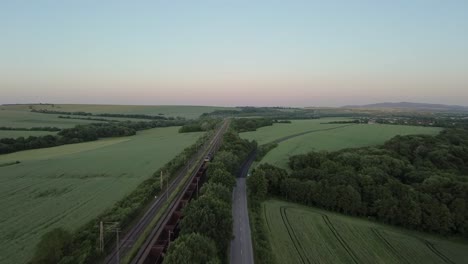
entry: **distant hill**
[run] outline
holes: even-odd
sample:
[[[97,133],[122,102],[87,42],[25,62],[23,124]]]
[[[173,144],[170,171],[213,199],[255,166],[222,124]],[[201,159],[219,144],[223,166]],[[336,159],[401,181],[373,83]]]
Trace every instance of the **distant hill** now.
[[[384,108],[389,109],[405,109],[409,110],[432,111],[468,111],[468,107],[464,106],[455,105],[433,104],[424,103],[404,102],[385,102],[381,103],[362,105],[347,105],[340,108],[352,108],[375,109]]]

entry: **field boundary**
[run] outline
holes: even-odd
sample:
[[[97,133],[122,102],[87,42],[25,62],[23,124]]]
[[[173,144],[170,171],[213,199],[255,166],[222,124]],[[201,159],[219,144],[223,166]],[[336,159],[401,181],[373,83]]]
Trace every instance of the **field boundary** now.
[[[346,127],[356,125],[354,124],[349,124],[351,125],[346,125],[329,128],[321,129],[316,129],[298,133],[283,137],[280,138],[265,144],[262,145],[264,145],[273,143],[277,143],[277,144],[288,140],[292,138],[297,137],[311,133],[315,132],[319,132],[326,131],[334,130]]]

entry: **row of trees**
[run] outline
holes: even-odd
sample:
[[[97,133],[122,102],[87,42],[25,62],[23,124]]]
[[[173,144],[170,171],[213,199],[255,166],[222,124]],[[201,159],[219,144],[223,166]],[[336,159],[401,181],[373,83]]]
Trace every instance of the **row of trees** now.
[[[458,234],[468,237],[468,131],[461,129],[449,129],[436,136],[398,136],[390,140],[380,147],[349,149],[333,152],[315,152],[291,157],[289,164],[291,173],[268,164],[257,167],[252,176],[250,189],[256,192],[258,197],[263,197],[267,194],[282,197],[287,200],[332,210],[352,215],[365,216],[390,224],[402,226],[407,228],[438,233],[443,235]]]
[[[185,121],[181,120],[160,120],[162,121],[140,122],[129,122],[131,121],[114,123],[96,123],[84,125],[78,125],[73,128],[63,129],[56,135],[34,136],[14,138],[0,138],[0,154],[4,154],[24,150],[51,147],[67,144],[71,144],[96,140],[100,138],[113,137],[128,136],[135,135],[136,131],[159,127],[178,126],[183,125]]]
[[[111,208],[95,218],[71,234],[61,228],[55,229],[45,234],[36,248],[35,254],[31,262],[35,264],[44,263],[100,263],[108,250],[114,245],[115,238],[115,234],[109,233],[105,233],[105,241],[107,241],[104,254],[98,252],[96,244],[99,240],[99,231],[98,224],[100,221],[109,222],[119,222],[119,226],[122,230],[126,230],[132,222],[141,212],[152,199],[161,192],[160,185],[160,173],[162,171],[170,177],[169,180],[176,176],[178,171],[185,165],[186,160],[196,153],[200,146],[202,146],[213,133],[209,132],[195,143],[154,173],[151,177],[144,181],[133,191],[128,195],[119,201]]]
[[[310,119],[319,118],[317,110],[306,109],[302,108],[292,108],[270,107],[236,107],[236,110],[216,110],[210,113],[205,113],[201,116],[222,117],[250,117],[254,116],[273,119]]]
[[[254,262],[266,264],[274,263],[272,256],[272,250],[267,236],[268,232],[264,224],[264,220],[262,214],[262,201],[267,197],[268,187],[268,182],[265,173],[261,170],[255,170],[251,176],[247,178],[248,201],[249,207],[249,212],[251,233],[254,251]]]
[[[9,127],[0,127],[0,130],[7,131],[45,131],[56,132],[61,130],[60,128],[54,127],[37,127],[27,128]]]
[[[201,190],[201,196],[194,200],[184,209],[181,224],[180,236],[172,243],[165,258],[164,262],[169,264],[192,263],[227,263],[227,250],[233,235],[232,205],[231,201],[232,191],[236,183],[235,176],[242,162],[253,149],[253,145],[239,138],[236,132],[231,131],[226,133],[223,139],[223,145],[208,168],[207,173],[208,180]]]
[[[114,120],[106,118],[87,117],[71,116],[63,116],[61,115],[57,117],[63,119],[85,120],[88,121],[110,122],[119,122],[118,120]]]
[[[233,128],[239,132],[256,131],[258,128],[273,125],[274,121],[274,120],[267,118],[240,118],[238,119],[233,119],[232,124]]]

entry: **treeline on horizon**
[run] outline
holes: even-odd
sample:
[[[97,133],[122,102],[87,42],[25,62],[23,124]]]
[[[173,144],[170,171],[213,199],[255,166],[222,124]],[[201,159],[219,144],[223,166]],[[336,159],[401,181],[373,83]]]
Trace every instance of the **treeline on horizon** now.
[[[0,126],[0,130],[7,131],[43,131],[56,132],[61,130],[60,128],[56,127],[33,127],[29,128],[13,127],[8,127],[2,126],[1,128]]]
[[[268,118],[234,118],[231,122],[231,127],[238,132],[256,131],[258,128],[272,125],[275,123],[292,123],[288,120],[280,120]],[[199,120],[190,121],[179,129],[180,134],[181,133],[207,131],[214,128],[220,121],[220,118],[206,117],[207,116],[197,119]]]
[[[63,145],[92,141],[102,138],[113,137],[130,136],[135,135],[137,131],[159,127],[180,126],[186,123],[184,120],[161,120],[157,121],[151,121],[147,122],[143,121],[137,122],[130,122],[132,121],[113,123],[97,123],[82,125],[78,125],[72,128],[63,129],[55,135],[35,136],[12,138],[0,138],[0,154],[5,154],[25,150],[51,147]]]
[[[268,196],[279,197],[286,200],[357,216],[362,216],[386,223],[411,229],[447,235],[460,235],[468,239],[468,131],[464,129],[448,129],[435,136],[418,135],[406,136],[397,136],[388,141],[383,146],[341,150],[333,152],[312,152],[291,157],[289,161],[290,172],[268,164],[262,164],[255,169],[248,182],[250,195],[258,200],[263,200]]]

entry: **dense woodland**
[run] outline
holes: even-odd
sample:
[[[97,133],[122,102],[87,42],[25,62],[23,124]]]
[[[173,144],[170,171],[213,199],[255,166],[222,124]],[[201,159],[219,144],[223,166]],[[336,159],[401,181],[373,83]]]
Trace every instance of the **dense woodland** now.
[[[186,122],[179,130],[179,133],[184,133],[197,132],[208,131],[215,128],[219,123],[220,123],[221,119],[215,118],[199,118],[199,119],[191,121]]]
[[[137,131],[159,127],[178,126],[182,125],[186,122],[182,120],[160,120],[162,121],[139,122],[133,122],[103,123],[96,123],[84,125],[78,125],[73,128],[63,129],[56,135],[34,136],[14,138],[0,138],[0,154],[4,154],[24,150],[51,147],[67,144],[71,144],[96,140],[100,138],[113,137],[128,136],[135,135]]]
[[[227,263],[227,252],[232,236],[233,225],[232,210],[232,191],[236,183],[235,176],[242,163],[253,149],[255,145],[239,138],[238,134],[234,131],[230,131],[225,134],[222,147],[208,168],[207,174],[208,180],[201,189],[201,196],[194,200],[184,209],[181,224],[180,236],[171,244],[164,262],[169,264],[188,263],[200,264],[209,263]]]
[[[249,189],[253,197],[260,200],[269,195],[296,202],[352,215],[363,216],[386,223],[413,229],[448,235],[458,234],[468,238],[468,131],[464,129],[448,129],[435,136],[416,135],[410,136],[398,136],[386,142],[383,146],[343,150],[334,152],[315,152],[291,157],[289,163],[291,173],[268,164],[257,167],[249,181]]]

